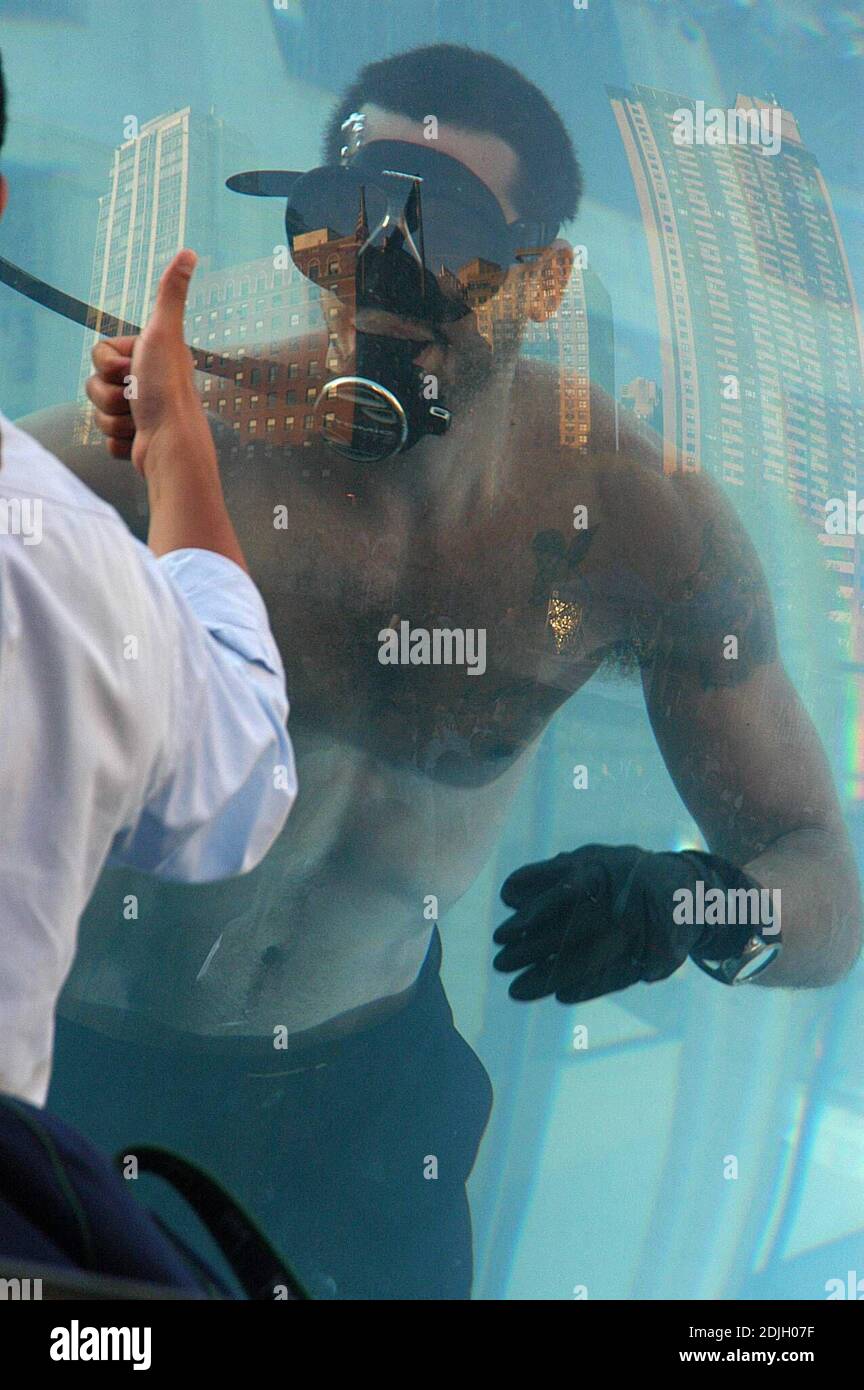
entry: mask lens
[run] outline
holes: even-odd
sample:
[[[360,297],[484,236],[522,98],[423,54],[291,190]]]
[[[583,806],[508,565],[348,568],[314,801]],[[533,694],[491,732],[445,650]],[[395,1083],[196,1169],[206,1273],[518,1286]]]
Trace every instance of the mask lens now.
[[[387,195],[374,185],[355,178],[350,171],[340,168],[321,168],[312,171],[299,179],[293,188],[286,207],[285,224],[293,257],[298,237],[304,239],[297,248],[305,253],[309,249],[306,240],[311,234],[325,230],[329,233],[324,242],[353,237],[356,233],[361,214],[361,188],[365,199],[367,224],[375,228],[385,217],[387,209]],[[308,274],[306,267],[301,265],[303,272]]]
[[[383,244],[379,230],[389,211],[391,228],[405,214],[413,237],[419,245],[419,229],[410,216],[411,186],[386,176],[384,171],[321,167],[299,178],[287,202],[285,222],[293,259],[305,276],[316,281],[321,273],[315,257],[315,233],[326,232],[321,245],[356,236],[361,214],[361,195],[365,208],[365,222],[376,246]],[[438,179],[421,183],[422,227],[426,266],[436,277],[444,267],[454,275],[474,261],[482,261],[485,279],[500,282],[511,260],[505,221],[494,199],[479,183],[466,192],[436,186]]]
[[[509,264],[509,246],[503,217],[488,208],[478,208],[426,191],[423,200],[424,236],[428,266],[437,275],[443,265],[456,275],[472,262],[480,260],[503,276]]]

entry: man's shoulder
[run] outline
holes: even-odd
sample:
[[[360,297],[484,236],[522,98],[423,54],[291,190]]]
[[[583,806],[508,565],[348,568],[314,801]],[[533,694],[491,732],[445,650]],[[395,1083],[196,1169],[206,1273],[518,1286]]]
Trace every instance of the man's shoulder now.
[[[13,427],[48,454],[63,469],[69,494],[74,490],[79,498],[102,508],[101,515],[119,517],[136,536],[142,538],[146,520],[146,488],[132,465],[116,460],[109,455],[102,437],[92,440],[86,406],[71,402],[41,410],[18,420]]]
[[[588,390],[584,448],[575,448],[562,440],[560,369],[556,363],[532,359],[520,359],[514,389],[514,424],[521,457],[533,464],[528,472],[529,487],[547,489],[555,499],[568,500],[574,492],[594,493],[607,522],[623,535],[634,526],[645,545],[673,540],[685,549],[698,550],[701,528],[710,522],[732,534],[740,529],[734,509],[718,483],[706,472],[670,469],[661,438],[652,431],[642,431],[632,415],[595,383]]]
[[[121,516],[33,434],[0,415],[0,545],[4,583],[9,593],[14,589],[33,615],[39,613],[42,621],[81,631],[115,623],[121,611],[127,611],[130,600],[139,601],[144,586],[152,591],[152,566],[145,547],[130,533]]]
[[[116,510],[100,497],[44,443],[26,429],[0,414],[0,493],[7,495],[14,494],[55,507],[84,513],[111,523],[119,522]]]

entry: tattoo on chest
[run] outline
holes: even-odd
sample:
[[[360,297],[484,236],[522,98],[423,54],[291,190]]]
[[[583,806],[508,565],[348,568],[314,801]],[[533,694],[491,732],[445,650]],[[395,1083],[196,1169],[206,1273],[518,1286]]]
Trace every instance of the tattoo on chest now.
[[[580,532],[568,542],[560,531],[548,530],[538,533],[532,542],[535,565],[535,576],[532,591],[532,603],[538,605],[547,603],[552,589],[557,589],[563,598],[578,596],[572,591],[579,567],[587,555],[599,528],[595,526]]]

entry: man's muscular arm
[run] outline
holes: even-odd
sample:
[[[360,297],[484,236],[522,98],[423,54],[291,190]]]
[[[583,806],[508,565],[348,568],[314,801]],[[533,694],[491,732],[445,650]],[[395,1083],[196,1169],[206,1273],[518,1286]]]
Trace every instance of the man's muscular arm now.
[[[711,850],[745,868],[763,887],[781,889],[783,953],[757,980],[767,986],[821,986],[839,980],[855,962],[861,941],[861,902],[857,870],[822,746],[779,658],[769,594],[757,555],[729,504],[704,475],[692,475],[668,481],[684,511],[675,510],[689,540],[663,549],[680,571],[669,577],[652,660],[642,669],[646,703],[657,741],[677,789],[699,825]]]

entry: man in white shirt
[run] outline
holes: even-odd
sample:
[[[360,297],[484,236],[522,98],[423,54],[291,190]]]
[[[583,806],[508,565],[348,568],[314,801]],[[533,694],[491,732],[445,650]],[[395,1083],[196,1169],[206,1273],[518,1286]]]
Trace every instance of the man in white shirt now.
[[[181,251],[164,272],[152,318],[138,341],[126,375],[137,429],[132,461],[147,483],[150,508],[149,549],[134,539],[118,515],[36,442],[0,415],[0,1093],[42,1106],[49,1086],[55,1003],[74,958],[78,919],[106,862],[133,866],[175,881],[200,882],[242,874],[259,864],[283,826],[296,794],[295,764],[285,727],[287,704],[282,663],[224,503],[215,451],[193,384],[191,357],[183,342],[183,312],[195,255]],[[0,215],[7,201],[7,182],[0,176]]]

